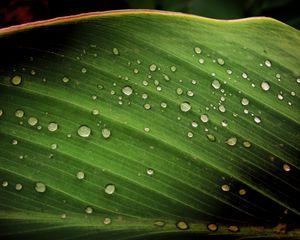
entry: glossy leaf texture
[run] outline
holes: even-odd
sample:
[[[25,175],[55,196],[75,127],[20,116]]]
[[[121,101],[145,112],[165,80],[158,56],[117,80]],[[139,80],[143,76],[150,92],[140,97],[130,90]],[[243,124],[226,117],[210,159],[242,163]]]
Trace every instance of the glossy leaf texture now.
[[[141,11],[119,11],[75,16],[0,30],[0,182],[0,235],[2,239],[206,239],[276,238],[280,237],[296,239],[299,235],[300,209],[299,138],[300,106],[299,100],[300,70],[300,32],[273,19],[257,18],[235,21],[220,21],[176,13]]]

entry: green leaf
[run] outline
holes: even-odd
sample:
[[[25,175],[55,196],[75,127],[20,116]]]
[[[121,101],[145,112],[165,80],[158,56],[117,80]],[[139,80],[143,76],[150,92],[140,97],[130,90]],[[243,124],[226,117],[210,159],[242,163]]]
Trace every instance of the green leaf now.
[[[299,190],[300,107],[299,98],[300,32],[273,19],[257,18],[235,21],[220,21],[176,13],[141,11],[119,11],[67,17],[0,30],[0,132],[1,136],[0,155],[0,235],[2,239],[204,239],[214,239],[218,236],[228,239],[255,238],[299,238],[300,217]]]

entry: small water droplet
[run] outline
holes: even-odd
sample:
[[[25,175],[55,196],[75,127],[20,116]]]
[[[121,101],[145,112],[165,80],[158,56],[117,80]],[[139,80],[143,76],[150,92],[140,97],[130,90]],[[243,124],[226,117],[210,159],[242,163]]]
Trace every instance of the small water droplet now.
[[[56,143],[52,143],[54,144],[51,144],[51,149],[53,149],[53,150],[57,149],[58,145]]]
[[[224,65],[225,61],[221,58],[218,58],[217,61],[219,65]]]
[[[248,77],[247,73],[242,73],[242,77],[245,79],[249,78]]]
[[[116,188],[114,184],[107,184],[105,187],[105,193],[110,194],[108,195],[112,195],[115,191]]]
[[[298,78],[297,77],[296,82],[300,84],[300,78]]]
[[[157,67],[155,64],[151,64],[149,67],[149,70],[152,72],[156,71]]]
[[[229,146],[233,146],[236,145],[237,141],[237,138],[235,137],[229,137],[231,138],[227,139],[225,143],[229,145]]]
[[[16,86],[20,85],[22,81],[22,77],[19,75],[15,75],[15,76],[11,78],[11,81],[12,85]]]
[[[163,102],[161,102],[160,106],[163,108],[167,108],[167,103]]]
[[[231,232],[235,232],[233,233],[239,232],[239,227],[234,225],[232,225],[228,227],[228,230]]]
[[[93,109],[92,111],[92,115],[94,115],[95,116],[100,114],[99,110],[97,109]]]
[[[91,132],[91,130],[88,126],[84,125],[83,125],[79,127],[77,132],[79,136],[86,138],[90,136]]]
[[[92,214],[93,212],[93,208],[92,208],[88,206],[88,207],[85,208],[86,215],[87,214]]]
[[[283,100],[284,98],[282,94],[278,94],[277,97],[279,100]]]
[[[170,68],[172,72],[176,72],[177,69],[176,66],[171,66]]]
[[[113,48],[112,51],[114,55],[119,55],[119,50],[117,48]]]
[[[15,139],[12,140],[12,145],[17,145],[18,143],[19,142]]]
[[[293,91],[289,94],[291,94],[291,96],[295,96],[297,94]]]
[[[176,227],[180,230],[185,230],[189,229],[189,226],[187,222],[183,221],[179,221],[176,223]]]
[[[37,182],[35,185],[35,190],[40,193],[44,193],[46,190],[46,185],[45,184],[41,182]]]
[[[227,127],[228,126],[228,122],[225,120],[224,119],[221,123],[221,124],[223,127]]]
[[[48,130],[51,132],[53,132],[57,130],[58,128],[58,124],[55,122],[50,122],[48,125]]]
[[[147,174],[151,176],[152,175],[154,174],[154,170],[152,168],[148,168],[146,172],[147,172]]]
[[[81,71],[84,75],[87,71],[87,69],[86,68],[82,68]]]
[[[28,123],[30,126],[34,126],[38,123],[38,119],[35,117],[29,117],[28,122]]]
[[[270,60],[265,60],[264,64],[266,65],[264,66],[271,67],[272,65],[272,64]]]
[[[191,106],[189,102],[182,102],[180,105],[180,110],[183,112],[188,112],[191,108]]]
[[[221,105],[218,107],[219,111],[224,113],[226,111],[226,107],[225,109],[224,105]]]
[[[142,99],[147,99],[148,97],[149,96],[145,93],[142,94]]]
[[[176,92],[178,95],[182,95],[183,94],[183,90],[181,88],[177,88],[176,91]]]
[[[105,225],[108,225],[112,223],[112,222],[111,218],[107,217],[105,217],[103,221],[104,226]]]
[[[249,104],[249,100],[246,98],[242,98],[241,103],[243,106],[247,106]]]
[[[246,194],[246,190],[244,189],[240,189],[239,191],[239,195],[243,196],[244,195]]]
[[[283,170],[287,172],[289,172],[291,169],[290,165],[289,165],[285,163],[284,165],[283,163]]]
[[[146,127],[144,129],[145,132],[150,132],[150,128]]]
[[[108,139],[111,135],[111,131],[107,128],[103,128],[102,131],[102,136],[106,139]]]
[[[130,86],[126,86],[122,88],[122,91],[124,95],[129,96],[133,93],[133,90]]]
[[[223,184],[221,187],[222,191],[227,192],[230,190],[230,186],[226,184]]]
[[[18,191],[22,190],[23,187],[22,184],[18,183],[15,185],[15,189]]]
[[[192,127],[197,128],[198,127],[198,123],[195,121],[194,121],[191,123]]]
[[[226,72],[230,75],[233,73],[232,70],[228,69]]]
[[[24,111],[20,109],[18,109],[17,111],[16,109],[15,115],[16,117],[21,118],[24,116]]]
[[[77,179],[81,180],[85,178],[85,173],[83,171],[79,171],[79,173],[78,171],[76,175]]]
[[[144,105],[144,109],[149,110],[151,109],[151,105],[147,103],[145,104]]]
[[[204,123],[208,122],[209,120],[209,118],[207,114],[203,114],[200,116],[200,120]]]
[[[188,132],[187,135],[190,139],[191,138],[193,137],[193,133],[192,132]]]
[[[170,79],[170,77],[168,75],[164,74],[163,73],[163,77],[165,81],[169,81]]]
[[[165,222],[163,221],[158,221],[160,220],[154,222],[154,226],[161,227],[165,226]]]
[[[136,74],[140,73],[138,72],[140,71],[136,68],[132,71]]]
[[[62,79],[62,81],[65,83],[67,83],[71,80],[67,77],[65,75]]]
[[[257,116],[254,117],[254,122],[258,124],[262,123],[261,122],[261,118]]]
[[[250,148],[251,147],[251,143],[247,141],[245,141],[244,140],[243,145],[245,148]]]
[[[270,89],[270,84],[268,82],[264,81],[261,83],[261,86],[262,90],[267,91]]]
[[[67,215],[64,213],[62,214],[61,215],[61,219],[66,219]]]
[[[215,223],[211,223],[207,225],[207,229],[210,231],[214,232],[218,230],[218,227]]]
[[[219,89],[221,86],[220,82],[217,80],[213,80],[212,85],[214,89]]]
[[[200,47],[196,47],[195,46],[194,51],[196,54],[201,54],[202,51]]]
[[[216,141],[216,137],[212,134],[208,134],[206,135],[209,141],[214,142]]]
[[[2,183],[2,187],[7,187],[9,183],[7,182],[9,181],[3,181]]]

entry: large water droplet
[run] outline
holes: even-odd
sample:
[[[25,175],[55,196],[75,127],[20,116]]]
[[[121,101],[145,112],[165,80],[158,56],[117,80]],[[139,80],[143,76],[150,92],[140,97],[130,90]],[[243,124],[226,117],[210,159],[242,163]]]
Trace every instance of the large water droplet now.
[[[189,226],[187,222],[183,221],[179,221],[176,223],[176,227],[181,230],[185,230],[189,229]]]
[[[270,84],[268,82],[264,81],[261,83],[261,86],[262,90],[267,91],[270,89]]]
[[[226,140],[226,144],[231,145],[229,146],[233,146],[236,145],[237,141],[237,138],[235,137],[230,137],[230,138]]]
[[[35,185],[35,190],[40,193],[42,193],[46,191],[46,185],[45,184],[41,182],[37,182]]]
[[[107,184],[105,187],[105,193],[110,194],[108,195],[112,195],[115,191],[116,188],[114,184]]]
[[[108,139],[111,135],[111,131],[107,128],[103,128],[102,131],[102,136],[106,139]]]
[[[21,118],[24,116],[24,111],[19,109],[17,111],[16,109],[15,115],[16,117]]]
[[[180,110],[183,112],[188,112],[191,108],[191,106],[189,102],[182,102],[180,105]]]
[[[29,117],[28,122],[28,123],[30,126],[34,126],[38,123],[38,119],[35,117]]]
[[[178,95],[182,95],[183,93],[183,92],[182,88],[178,88],[177,87],[176,92]]]
[[[202,51],[201,48],[197,47],[195,47],[194,50],[196,54],[201,54]]]
[[[58,124],[55,122],[50,122],[48,125],[48,130],[51,132],[53,132],[57,130],[58,128]]]
[[[157,67],[155,64],[151,64],[149,67],[149,70],[153,72],[156,71]]]
[[[22,190],[23,187],[22,184],[18,183],[15,185],[15,189],[18,191]]]
[[[203,113],[200,117],[200,120],[204,123],[208,122],[209,120],[209,119],[208,115],[204,114]]]
[[[17,86],[21,84],[22,80],[22,77],[19,75],[15,75],[15,76],[11,78],[11,82],[13,86],[14,85]]]
[[[219,81],[217,80],[213,80],[212,85],[215,89],[219,89],[221,85]]]
[[[230,190],[230,186],[226,184],[223,184],[221,187],[222,191],[227,192]]]
[[[133,93],[133,89],[129,86],[125,86],[122,90],[123,94],[127,95],[125,96],[129,96]]]
[[[81,171],[79,171],[79,173],[78,171],[76,175],[77,179],[81,180],[85,178],[85,173]]]
[[[90,136],[91,132],[91,130],[88,126],[84,125],[83,125],[79,127],[77,132],[79,136],[86,138]]]
[[[242,98],[241,103],[243,106],[247,106],[249,104],[249,100],[246,98]]]
[[[219,65],[224,65],[225,61],[221,58],[218,58],[217,61]]]
[[[85,208],[85,212],[88,214],[92,214],[93,212],[93,208],[92,208],[88,206],[88,207]]]

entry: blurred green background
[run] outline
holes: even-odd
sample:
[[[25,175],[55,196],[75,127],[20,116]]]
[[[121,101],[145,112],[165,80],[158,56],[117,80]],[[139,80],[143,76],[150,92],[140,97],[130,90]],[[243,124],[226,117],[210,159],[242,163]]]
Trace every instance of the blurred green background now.
[[[300,0],[211,0],[59,0],[0,0],[0,27],[4,27],[37,20],[47,19],[55,17],[75,14],[94,11],[98,11],[122,9],[134,8],[139,9],[154,9],[190,13],[211,18],[224,19],[234,19],[255,16],[266,16],[275,18],[296,28],[300,29],[300,21],[299,6]]]

